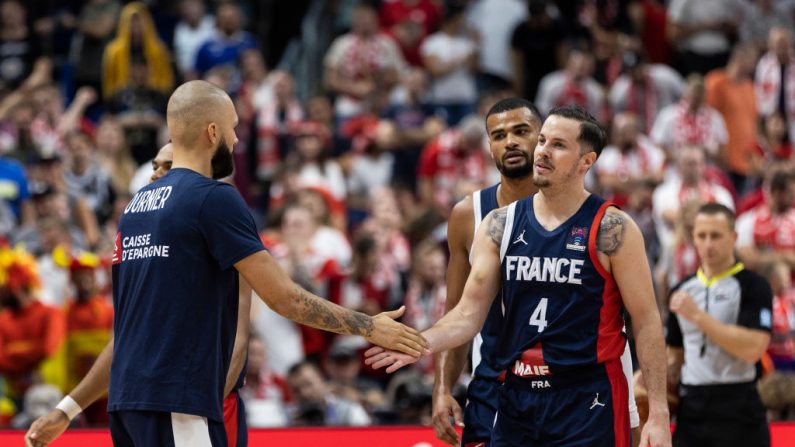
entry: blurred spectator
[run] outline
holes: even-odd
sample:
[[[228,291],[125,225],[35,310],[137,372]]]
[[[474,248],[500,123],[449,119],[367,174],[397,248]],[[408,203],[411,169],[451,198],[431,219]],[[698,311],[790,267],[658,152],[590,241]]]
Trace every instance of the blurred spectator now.
[[[737,17],[741,17],[743,12],[742,5],[738,0],[671,0],[668,4],[667,36],[676,45],[677,53],[677,66],[680,72],[685,75],[695,72],[705,75],[708,71],[725,65],[728,59],[732,39],[736,38],[737,32]]]
[[[254,428],[287,426],[287,417],[285,405],[291,398],[285,378],[272,370],[269,363],[265,345],[260,337],[253,333],[249,337],[248,353],[245,385],[240,391],[241,398],[245,401],[247,426]]]
[[[2,308],[0,312],[0,372],[5,378],[11,397],[20,401],[28,388],[39,378],[40,368],[47,359],[56,355],[62,348],[65,335],[65,324],[64,317],[60,310],[41,303],[36,296],[36,291],[40,284],[35,262],[31,255],[19,248],[14,249],[2,248],[3,259],[0,268],[0,283],[3,287],[0,291],[0,300]]]
[[[106,114],[102,119],[96,132],[96,143],[99,154],[99,168],[110,175],[113,189],[116,195],[126,194],[128,189],[137,168],[137,165],[133,159],[125,137],[124,131],[119,120],[114,116]]]
[[[732,52],[728,65],[723,69],[717,69],[710,72],[705,79],[706,103],[720,113],[725,123],[728,137],[725,148],[725,153],[720,154],[720,164],[727,168],[737,194],[743,194],[748,188],[746,181],[751,169],[749,153],[755,139],[758,119],[754,89],[753,78],[757,57],[757,50],[752,46],[737,46]]]
[[[756,66],[755,83],[756,98],[759,113],[766,116],[776,112],[786,118],[789,139],[792,140],[795,135],[795,100],[790,98],[790,94],[795,88],[795,56],[793,56],[793,45],[791,32],[784,28],[773,28],[769,34],[767,52],[761,58]]]
[[[456,128],[448,129],[427,143],[423,149],[418,168],[418,176],[419,198],[424,205],[437,207],[445,216],[454,204],[466,194],[460,194],[457,188],[459,181],[466,181],[481,185],[486,183],[486,158],[487,146],[485,128],[482,117],[471,116],[462,121]]]
[[[474,74],[478,63],[478,42],[471,37],[472,32],[467,29],[464,7],[448,5],[440,31],[429,36],[422,44],[420,50],[424,64],[431,76],[431,83],[429,93],[429,100],[436,114],[445,119],[449,125],[455,125],[464,117],[473,112],[477,94]]]
[[[628,7],[630,16],[637,34],[641,41],[650,62],[656,64],[664,64],[669,65],[671,62],[671,53],[670,43],[666,37],[667,21],[667,13],[664,4],[665,2],[661,0],[642,0],[632,2]]]
[[[614,113],[631,112],[637,116],[640,121],[644,133],[651,132],[655,119],[662,109],[677,102],[682,94],[684,83],[680,75],[669,66],[661,64],[649,64],[645,62],[641,53],[633,51],[628,51],[623,54],[621,61],[624,72],[612,85],[609,92],[609,101]]]
[[[698,198],[692,198],[683,203],[677,214],[672,237],[661,245],[661,254],[654,271],[658,303],[663,321],[667,321],[668,309],[668,299],[670,291],[686,278],[696,273],[700,261],[693,242],[693,227],[696,214],[703,202]]]
[[[358,403],[339,398],[330,393],[328,384],[315,364],[307,362],[301,362],[291,367],[288,373],[287,380],[295,401],[290,410],[290,420],[292,425],[301,426],[362,426],[370,424],[370,418],[362,406]]]
[[[549,14],[551,9],[557,12],[554,5],[548,0],[529,0],[527,4],[526,21],[518,24],[514,29],[511,37],[512,77],[514,91],[519,95],[526,98],[537,98],[537,89],[543,77],[557,69],[559,61],[563,59],[562,54],[563,43],[566,36],[563,24],[556,15]]]
[[[394,271],[389,269],[388,264],[384,262],[385,249],[378,243],[373,234],[363,233],[354,238],[352,264],[341,285],[341,305],[361,311],[369,315],[374,315],[389,308],[391,295],[398,283],[399,279]]]
[[[27,430],[35,420],[48,414],[58,403],[63,398],[63,393],[56,387],[50,384],[41,383],[31,386],[24,395],[23,411],[16,415],[11,423],[11,427],[18,430]]]
[[[216,11],[217,29],[215,36],[207,40],[200,46],[196,56],[194,69],[202,76],[213,68],[220,66],[236,66],[242,53],[246,50],[259,47],[253,35],[243,29],[243,16],[240,6],[236,1],[225,1],[219,4]],[[237,90],[233,87],[232,91]]]
[[[401,49],[404,59],[413,66],[421,66],[422,62],[419,50],[421,42],[430,34],[436,31],[441,21],[442,15],[442,9],[439,3],[433,0],[390,0],[381,3],[379,17],[382,30],[395,39]]]
[[[9,205],[16,221],[22,225],[32,224],[34,221],[34,214],[30,198],[29,187],[23,166],[17,161],[4,156],[0,155],[0,199]]]
[[[273,78],[268,76],[269,74],[264,59],[260,50],[255,48],[251,48],[243,51],[240,57],[241,78],[241,85],[235,105],[237,109],[242,123],[250,123],[253,116],[260,109],[273,100]],[[239,128],[244,127],[239,125]]]
[[[638,226],[643,237],[646,254],[650,266],[654,266],[658,262],[661,252],[661,248],[659,239],[657,235],[653,209],[653,194],[657,184],[653,181],[646,180],[636,184],[636,187],[631,190],[628,195],[626,204],[623,208]]]
[[[394,125],[386,121],[375,121],[372,125],[364,127],[358,135],[354,136],[350,158],[348,177],[348,202],[351,207],[365,203],[370,192],[382,187],[386,187],[391,184],[394,165],[394,155],[388,151],[390,145],[394,144],[396,131]]]
[[[783,117],[777,111],[771,114],[760,118],[758,128],[757,139],[751,146],[749,161],[751,174],[755,176],[760,176],[768,166],[775,163],[785,161],[792,159],[793,153],[792,143],[788,139],[786,123]]]
[[[764,50],[767,42],[769,31],[778,27],[787,29],[791,32],[793,30],[792,9],[792,3],[773,0],[754,0],[745,4],[745,15],[740,23],[739,33],[741,41],[755,46],[758,50]]]
[[[97,271],[100,266],[100,259],[92,253],[83,252],[72,258],[70,267],[71,281],[74,291],[73,299],[65,306],[66,326],[66,345],[67,389],[73,389],[87,373],[112,336],[113,320],[113,307],[110,297],[100,293],[97,280]],[[88,425],[95,426],[108,424],[107,401],[104,397],[82,411]]]
[[[40,76],[44,75],[49,76],[50,66],[49,60],[44,57],[40,39],[33,32],[30,28],[26,8],[20,0],[3,0],[0,4],[0,90],[6,89],[13,90],[19,87],[34,71],[38,71]]]
[[[415,185],[417,176],[417,166],[423,145],[444,130],[445,124],[444,120],[434,116],[430,116],[430,107],[428,103],[427,92],[429,79],[427,74],[423,69],[413,68],[405,71],[401,77],[401,85],[397,87],[391,99],[391,103],[381,115],[394,124],[395,135],[394,150],[394,156],[395,160],[393,178],[396,183],[406,185]]]
[[[121,8],[120,2],[116,0],[90,0],[84,4],[77,20],[77,31],[75,35],[70,59],[74,70],[74,80],[75,86],[90,86],[98,92],[105,92],[102,88],[103,64],[103,57],[108,43],[117,29],[117,22]]]
[[[535,102],[541,113],[545,115],[554,107],[575,104],[581,107],[592,115],[598,118],[602,116],[604,101],[604,96],[601,87],[592,77],[594,63],[592,55],[581,50],[571,49],[564,69],[553,72],[543,77],[538,87],[538,91]]]
[[[88,205],[83,197],[68,194],[64,189],[56,189],[49,185],[43,185],[32,197],[36,219],[53,218],[64,221],[69,227],[75,243],[79,246],[92,247],[99,243],[100,234],[96,215]],[[28,246],[36,246],[39,242],[39,236],[34,227],[29,232],[24,228],[16,236],[16,240],[23,242]],[[59,165],[61,161],[54,161],[47,164]]]
[[[170,54],[166,46],[159,38],[147,6],[141,2],[133,2],[126,5],[122,10],[116,38],[109,43],[105,49],[103,60],[102,82],[103,86],[103,97],[109,99],[126,87],[133,84],[166,94],[170,93],[174,85],[174,76]],[[146,67],[146,79],[135,79],[133,60]]]
[[[67,168],[64,175],[68,194],[84,198],[88,207],[96,214],[98,222],[102,224],[110,216],[114,197],[114,193],[108,173],[104,171],[97,161],[96,146],[91,136],[81,132],[74,132],[66,135],[65,144],[68,151]]]
[[[716,202],[726,206],[730,209],[734,209],[734,202],[730,193],[723,187],[705,178],[705,157],[703,151],[697,147],[685,146],[678,150],[676,161],[676,175],[669,178],[654,191],[653,204],[658,235],[664,244],[668,243],[681,206],[689,200],[696,199],[704,203]]]
[[[165,111],[168,97],[161,91],[147,85],[150,68],[140,60],[133,60],[130,67],[130,84],[119,90],[109,100],[109,110],[115,114],[124,130],[127,142],[131,150],[131,154],[136,163],[143,164],[153,157],[157,142],[158,134],[165,123]]]
[[[377,383],[364,377],[360,374],[362,367],[362,361],[358,353],[357,345],[362,337],[342,337],[337,339],[330,349],[323,367],[329,380],[329,386],[331,393],[340,398],[361,404],[368,410],[374,410],[385,405],[385,397]]]
[[[206,14],[204,0],[182,0],[179,5],[180,19],[175,28],[173,45],[176,65],[182,76],[187,79],[193,79],[197,77],[194,69],[197,55],[202,44],[216,36],[215,19],[211,14]]]
[[[791,268],[795,267],[795,202],[795,178],[790,171],[778,170],[768,177],[765,186],[766,192],[763,203],[740,216],[737,223],[737,231],[738,235],[737,244],[738,255],[749,268],[760,269],[767,263],[776,262],[784,262]]]
[[[620,113],[614,117],[611,135],[612,144],[604,148],[595,166],[596,175],[606,197],[612,196],[612,200],[622,205],[626,203],[629,193],[639,185],[646,183],[656,185],[662,182],[665,164],[665,153],[647,137],[641,133],[641,124],[635,115],[631,113]]]
[[[63,308],[71,292],[69,287],[70,281],[69,267],[73,244],[68,225],[63,221],[53,217],[48,217],[37,220],[36,227],[39,239],[38,254],[36,261],[39,269],[41,281],[41,288],[39,292],[39,298],[45,304],[59,308]]]
[[[480,91],[510,88],[513,77],[511,62],[511,41],[514,30],[527,16],[527,2],[520,0],[478,0],[470,3],[467,13],[467,22],[477,37],[476,41],[479,45],[477,69],[478,73],[478,87]]]
[[[404,302],[406,306],[405,324],[420,330],[424,330],[432,326],[445,313],[446,285],[445,281],[446,257],[442,247],[431,241],[425,241],[416,248],[413,255],[412,272]]]
[[[317,187],[327,190],[336,200],[344,200],[346,193],[346,186],[344,176],[338,163],[329,157],[330,136],[320,123],[302,122],[295,128],[295,151],[291,153],[286,162],[295,164],[298,170],[298,185],[305,187]]]
[[[255,158],[251,160],[257,180],[261,182],[268,182],[272,181],[280,162],[285,158],[292,142],[292,137],[295,132],[313,132],[309,127],[316,126],[314,132],[322,135],[317,143],[322,151],[314,156],[325,159],[330,149],[327,145],[329,133],[320,124],[304,122],[304,109],[296,96],[294,79],[289,73],[281,71],[275,71],[270,73],[266,81],[269,85],[270,92],[262,99],[261,105],[255,105],[256,119],[256,130],[249,143],[253,149],[250,156]],[[299,143],[297,137],[295,143],[299,158],[303,158],[303,153],[297,148],[306,146],[306,142]],[[344,190],[331,190],[335,194],[344,194]],[[326,167],[322,165],[321,170]]]
[[[398,73],[403,67],[404,61],[398,47],[392,39],[378,32],[378,22],[376,10],[365,2],[357,4],[352,13],[351,31],[334,40],[324,58],[325,74],[325,84],[328,90],[337,94],[335,106],[338,122],[342,122],[363,112],[363,99],[376,91],[388,92],[398,81]]]
[[[653,141],[662,147],[670,159],[675,159],[678,151],[684,146],[695,146],[703,149],[711,160],[717,158],[723,151],[728,140],[728,136],[725,124],[720,114],[714,109],[705,104],[705,88],[703,78],[697,74],[692,74],[687,78],[684,92],[682,98],[678,103],[670,105],[663,109],[656,118],[650,135]]]

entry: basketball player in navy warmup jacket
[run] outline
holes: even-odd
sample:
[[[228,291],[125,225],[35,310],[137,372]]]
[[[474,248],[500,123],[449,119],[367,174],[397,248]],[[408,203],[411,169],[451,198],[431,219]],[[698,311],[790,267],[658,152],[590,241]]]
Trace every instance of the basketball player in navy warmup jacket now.
[[[120,221],[113,261],[113,279],[115,316],[114,337],[81,383],[48,415],[36,421],[25,437],[28,445],[46,445],[67,428],[70,418],[108,389],[112,438],[116,446],[226,446],[221,403],[234,340],[238,310],[238,271],[273,310],[297,322],[338,333],[363,335],[371,342],[419,356],[427,346],[418,332],[393,321],[402,311],[369,316],[339,307],[298,287],[263,248],[250,213],[232,186],[213,180],[232,173],[232,147],[237,141],[234,130],[238,120],[231,98],[219,88],[205,81],[191,81],[179,87],[168,101],[167,120],[174,151],[173,167],[167,175],[140,190],[132,199]]]
[[[627,384],[619,360],[624,348],[622,305],[633,318],[641,368],[649,383],[649,417],[640,438],[640,446],[670,447],[669,417],[665,395],[665,363],[661,322],[655,303],[641,232],[627,215],[584,189],[584,177],[604,145],[604,133],[592,117],[575,106],[553,109],[543,125],[534,154],[533,180],[540,192],[489,214],[478,230],[474,240],[472,267],[460,303],[434,326],[423,333],[433,353],[453,348],[472,339],[480,330],[498,290],[505,320],[496,355],[496,367],[508,370],[501,390],[491,442],[493,446],[629,446]],[[367,363],[393,371],[417,359],[396,352],[375,348],[368,351]]]
[[[537,142],[542,120],[534,104],[522,98],[507,98],[496,103],[486,115],[486,125],[492,157],[501,175],[500,183],[478,191],[459,202],[452,211],[448,226],[448,241],[450,256],[447,272],[447,297],[445,305],[447,313],[459,302],[470,267],[471,248],[475,233],[481,222],[491,211],[529,196],[537,191],[532,178],[532,155]],[[502,371],[497,369],[495,356],[498,340],[503,326],[500,302],[495,300],[490,309],[484,325],[472,343],[472,361],[473,375],[467,389],[467,403],[463,417],[463,435],[460,440],[450,421],[451,416],[460,424],[462,411],[450,392],[466,364],[469,343],[437,355],[433,400],[434,404],[433,421],[437,438],[449,444],[467,447],[489,446],[498,402],[498,392],[502,379]],[[629,384],[630,421],[633,428],[633,444],[639,441],[639,418],[631,385],[632,369],[630,352],[627,348],[622,357]]]

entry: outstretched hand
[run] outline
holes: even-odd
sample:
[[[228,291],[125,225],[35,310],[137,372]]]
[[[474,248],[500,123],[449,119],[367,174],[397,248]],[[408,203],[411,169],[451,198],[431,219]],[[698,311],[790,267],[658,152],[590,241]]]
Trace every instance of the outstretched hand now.
[[[50,413],[35,420],[26,434],[25,439],[25,447],[45,447],[59,436],[68,428],[70,421],[64,412],[55,408]]]
[[[421,356],[429,353],[428,348],[428,343],[417,330],[404,325],[394,320],[402,316],[405,311],[405,306],[394,311],[384,312],[377,314],[372,318],[373,324],[372,332],[366,337],[368,341],[374,344],[390,350],[399,352],[409,356],[414,357],[413,363]]]
[[[376,346],[365,352],[365,364],[369,365],[374,369],[379,369],[387,365],[386,373],[392,373],[404,366],[415,363],[419,360],[419,357],[408,355],[398,351],[389,350]]]

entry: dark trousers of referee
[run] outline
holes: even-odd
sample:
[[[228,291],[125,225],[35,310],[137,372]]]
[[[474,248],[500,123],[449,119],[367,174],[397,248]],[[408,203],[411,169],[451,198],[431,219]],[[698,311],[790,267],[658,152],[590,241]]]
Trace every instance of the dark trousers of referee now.
[[[766,418],[766,412],[758,393],[755,382],[747,383],[721,385],[681,386],[680,393],[681,397],[677,415],[677,422],[673,438],[673,447],[770,447],[769,427]]]

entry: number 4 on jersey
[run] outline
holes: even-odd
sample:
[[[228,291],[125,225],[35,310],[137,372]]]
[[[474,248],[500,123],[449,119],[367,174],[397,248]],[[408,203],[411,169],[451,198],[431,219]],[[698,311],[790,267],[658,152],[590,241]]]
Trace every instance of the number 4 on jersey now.
[[[538,332],[541,333],[545,328],[548,325],[546,315],[547,308],[548,298],[541,298],[537,306],[533,312],[531,316],[529,321],[529,325],[538,327]]]

